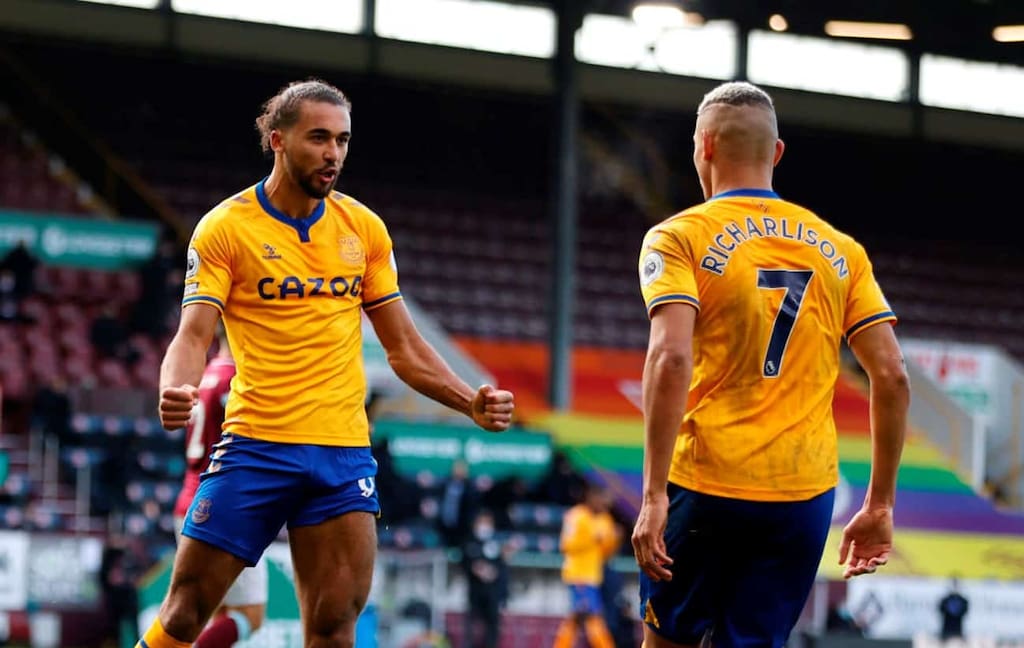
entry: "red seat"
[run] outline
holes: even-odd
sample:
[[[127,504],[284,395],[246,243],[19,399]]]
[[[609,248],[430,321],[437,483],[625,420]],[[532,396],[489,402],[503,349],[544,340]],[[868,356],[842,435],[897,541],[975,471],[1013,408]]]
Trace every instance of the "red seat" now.
[[[4,399],[16,401],[23,400],[30,396],[28,378],[21,369],[16,368],[12,370],[0,369],[0,387]]]
[[[77,269],[65,267],[57,267],[52,278],[54,281],[53,290],[56,297],[64,299],[76,299],[79,297],[81,288],[80,274]]]
[[[83,292],[85,297],[90,301],[111,301],[118,300],[117,289],[115,283],[115,276],[112,272],[97,270],[87,270],[82,273]]]
[[[101,386],[118,387],[122,388],[131,386],[132,382],[131,377],[124,364],[120,361],[112,359],[105,359],[97,363],[95,367],[95,374]]]

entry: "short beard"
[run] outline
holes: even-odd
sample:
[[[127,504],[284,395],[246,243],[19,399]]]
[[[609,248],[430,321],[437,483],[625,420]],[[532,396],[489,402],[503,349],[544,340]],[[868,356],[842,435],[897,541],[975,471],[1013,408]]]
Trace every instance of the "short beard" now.
[[[305,193],[310,197],[316,199],[324,199],[332,192],[339,176],[335,175],[334,181],[322,190],[317,188],[313,183],[313,179],[316,174],[316,171],[308,176],[300,176],[296,171],[292,164],[286,160],[286,169],[288,174]]]
[[[324,199],[331,193],[337,180],[337,174],[332,182],[321,190],[316,188],[313,183],[314,174],[310,176],[298,178],[298,184],[309,197],[317,199]]]

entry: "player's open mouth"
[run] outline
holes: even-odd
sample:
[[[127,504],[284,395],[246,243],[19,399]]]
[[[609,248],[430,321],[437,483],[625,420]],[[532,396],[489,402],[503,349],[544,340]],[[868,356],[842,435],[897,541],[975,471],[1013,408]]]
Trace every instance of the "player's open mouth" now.
[[[332,169],[332,170],[319,171],[318,176],[323,182],[328,183],[333,182],[338,175],[337,171]]]

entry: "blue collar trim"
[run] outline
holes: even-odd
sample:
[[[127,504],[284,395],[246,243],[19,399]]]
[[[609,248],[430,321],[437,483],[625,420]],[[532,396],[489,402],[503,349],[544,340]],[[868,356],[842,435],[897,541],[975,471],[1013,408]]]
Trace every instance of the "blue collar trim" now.
[[[781,197],[773,190],[759,189],[746,189],[742,188],[723,192],[715,195],[709,200],[732,197],[752,197],[778,199]]]
[[[267,178],[263,178],[256,186],[256,194],[259,204],[266,213],[277,220],[295,229],[299,236],[301,242],[310,242],[309,229],[325,214],[325,201],[321,200],[308,217],[301,219],[293,218],[286,215],[273,206],[266,194],[264,186]]]

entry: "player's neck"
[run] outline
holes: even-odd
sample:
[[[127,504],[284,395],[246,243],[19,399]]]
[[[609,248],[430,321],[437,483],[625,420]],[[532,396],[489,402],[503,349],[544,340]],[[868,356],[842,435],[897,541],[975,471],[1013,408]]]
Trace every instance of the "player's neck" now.
[[[758,169],[736,169],[729,173],[712,173],[711,190],[711,196],[715,196],[725,192],[743,189],[755,189],[773,191],[772,176]]]
[[[285,172],[281,171],[276,165],[264,184],[264,192],[271,205],[286,216],[297,219],[306,219],[315,209],[320,199],[312,198],[296,184],[290,180]]]

